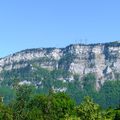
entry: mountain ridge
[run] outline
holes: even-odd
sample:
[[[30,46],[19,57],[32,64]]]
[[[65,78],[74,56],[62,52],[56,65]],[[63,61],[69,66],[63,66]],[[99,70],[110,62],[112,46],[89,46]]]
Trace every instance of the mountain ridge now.
[[[69,72],[82,76],[89,73],[93,73],[95,74],[97,79],[96,84],[97,87],[100,87],[106,80],[110,80],[117,79],[116,75],[120,73],[120,43],[119,41],[115,41],[113,42],[105,43],[85,44],[72,44],[64,48],[54,48],[56,47],[48,48],[36,48],[23,50],[7,56],[3,58],[0,58],[0,73],[3,71],[9,71],[14,69],[18,69],[27,67],[28,65],[32,67],[31,61],[34,61],[34,65],[35,64],[40,67],[51,70],[58,69],[62,69]],[[0,77],[1,79],[1,75]]]

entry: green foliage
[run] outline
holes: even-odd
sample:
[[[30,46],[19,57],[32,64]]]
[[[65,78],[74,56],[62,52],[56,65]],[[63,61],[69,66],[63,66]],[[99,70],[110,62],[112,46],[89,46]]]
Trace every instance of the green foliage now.
[[[0,96],[3,96],[5,104],[6,103],[7,104],[12,100],[15,98],[15,93],[14,89],[11,88],[6,86],[2,86],[4,87],[0,87]]]
[[[59,78],[63,77],[61,78],[66,78],[70,76],[71,74],[71,73],[61,69],[57,69],[59,70],[55,70],[51,71],[51,74],[53,79]]]
[[[115,116],[114,120],[120,120],[120,110],[117,110]]]
[[[8,107],[7,107],[2,103],[0,101],[0,120],[13,120],[13,115],[12,110]]]
[[[102,111],[102,118],[104,118],[106,120],[114,120],[115,114],[115,110],[110,108],[106,109],[108,110]]]
[[[30,108],[28,109],[34,108],[34,106],[36,107],[35,110],[43,114],[43,116],[41,116],[45,119],[43,120],[59,120],[61,117],[61,119],[65,117],[66,114],[71,114],[73,109],[74,109],[74,105],[75,105],[73,101],[64,93],[58,93],[56,94],[50,94],[46,96],[35,96],[30,102],[28,107]]]
[[[99,93],[100,95],[100,99],[99,104],[100,104],[106,108],[107,107],[111,107],[109,106],[114,107],[118,107],[116,106],[120,104],[119,101],[120,103],[120,81],[108,81],[106,82],[105,82]]]
[[[23,69],[23,68],[10,71],[3,71],[0,75],[4,80],[0,82],[0,95],[4,97],[4,102],[8,104],[11,100],[15,99],[15,90],[19,82],[26,80],[30,81],[32,84],[36,84],[41,83],[41,84],[37,86],[36,93],[45,94],[47,95],[49,93],[49,89],[54,88],[58,89],[67,88],[66,91],[67,94],[77,102],[77,104],[81,103],[82,99],[83,101],[84,96],[88,96],[92,97],[95,102],[99,104],[104,108],[113,107],[117,107],[118,103],[119,105],[120,97],[120,84],[119,75],[117,72],[116,75],[117,80],[111,81],[106,81],[103,86],[102,85],[100,91],[96,91],[96,77],[93,73],[89,73],[84,76],[81,79],[80,76],[76,74],[74,76],[73,74],[62,69],[62,67],[62,66],[60,66],[61,69],[56,70],[50,70],[39,67],[34,61],[30,61],[30,64],[32,64],[32,68],[33,68],[31,71],[31,66],[29,65]],[[69,58],[69,60],[73,58],[72,54],[68,54],[62,58],[61,59],[61,65],[62,65],[62,59],[67,62],[70,63],[66,60]],[[69,81],[68,78],[72,77],[71,76],[75,77],[73,81]],[[42,59],[46,61],[49,59],[47,58]]]
[[[101,114],[99,105],[94,103],[91,98],[87,97],[86,97],[82,103],[76,108],[77,114],[77,116],[81,118],[81,120],[102,120],[102,115]]]
[[[27,115],[27,118],[25,119],[32,120],[44,120],[43,117],[43,112],[42,114],[41,110],[34,106],[35,107],[31,108]]]
[[[80,117],[74,116],[69,116],[67,114],[65,120],[81,120]]]
[[[31,95],[32,91],[32,86],[24,85],[22,86],[18,86],[16,93],[16,100],[13,104],[13,108],[14,120],[26,120],[28,113],[27,109],[26,108],[27,105],[29,100],[30,100]]]
[[[120,116],[120,112],[119,108],[114,110],[112,109],[102,110],[98,104],[94,103],[92,99],[89,97],[85,97],[85,98],[82,103],[80,103],[77,107],[75,103],[67,94],[63,93],[54,93],[54,91],[53,90],[49,91],[49,94],[47,95],[36,95],[32,94],[33,89],[32,88],[31,86],[25,85],[23,86],[19,86],[17,89],[15,102],[14,100],[13,103],[9,105],[4,105],[1,100],[0,105],[0,120],[119,120]]]
[[[89,73],[83,77],[83,83],[82,83],[84,88],[86,91],[91,90],[95,90],[96,80],[96,78],[94,74],[93,73]]]
[[[29,61],[29,65],[24,68],[16,69],[9,71],[3,71],[0,75],[4,80],[0,82],[0,96],[4,96],[4,104],[0,99],[0,120],[120,120],[120,109],[115,110],[112,108],[117,108],[120,104],[120,74],[116,72],[115,76],[116,80],[112,81],[106,81],[99,91],[96,91],[96,76],[92,73],[87,74],[81,78],[78,74],[73,75],[72,73],[66,71],[69,69],[67,67],[73,60],[75,56],[70,53],[62,57],[59,63],[59,69],[51,70],[46,69],[39,67],[39,63],[48,62],[50,58],[44,58],[36,60]],[[32,86],[25,85],[21,86],[18,86],[18,83],[24,80],[28,80],[32,83],[42,83],[35,88]],[[67,88],[66,93],[54,93],[53,88],[59,89],[64,87]],[[50,62],[56,66],[56,61],[54,59]],[[75,77],[73,81],[68,80],[71,76]],[[113,107],[110,109],[102,110],[100,107],[104,108]],[[84,99],[85,96],[90,96],[91,98],[87,97]],[[77,107],[74,101],[75,100],[77,104]],[[22,64],[25,61],[21,61]],[[30,68],[32,64],[32,69]],[[93,100],[96,102],[95,104]],[[93,57],[95,56],[90,56]]]

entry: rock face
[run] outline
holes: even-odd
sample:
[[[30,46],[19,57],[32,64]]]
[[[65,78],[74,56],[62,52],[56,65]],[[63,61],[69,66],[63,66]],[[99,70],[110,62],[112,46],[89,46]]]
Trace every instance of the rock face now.
[[[6,57],[0,59],[0,73],[4,70],[10,70],[15,69],[24,68],[29,65],[32,69],[32,66],[31,61],[33,61],[39,66],[43,68],[46,68],[50,70],[55,69],[63,69],[71,72],[74,74],[78,74],[81,76],[82,76],[88,73],[93,73],[96,75],[97,79],[96,85],[99,86],[104,83],[105,80],[110,80],[117,79],[116,76],[116,74],[120,73],[120,42],[117,41],[115,42],[100,44],[87,44],[89,45],[83,44],[77,44],[68,46],[65,48],[48,48],[30,49],[22,51]]]

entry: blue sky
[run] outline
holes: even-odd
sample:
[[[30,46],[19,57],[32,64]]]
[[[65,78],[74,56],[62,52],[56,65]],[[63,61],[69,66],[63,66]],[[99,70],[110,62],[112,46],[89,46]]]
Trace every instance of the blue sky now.
[[[116,40],[120,40],[120,0],[1,0],[0,3],[0,57],[3,57],[17,51],[29,48],[48,47],[64,47],[70,44],[74,43],[87,42],[85,43],[107,42]]]

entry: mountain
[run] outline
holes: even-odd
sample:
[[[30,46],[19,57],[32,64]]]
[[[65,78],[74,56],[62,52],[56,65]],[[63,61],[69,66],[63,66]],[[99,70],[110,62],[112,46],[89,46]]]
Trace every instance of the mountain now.
[[[24,75],[25,72],[35,71],[36,68],[39,67],[42,69],[46,69],[48,71],[58,71],[62,70],[66,73],[70,73],[70,75],[65,77],[61,76],[56,76],[60,79],[64,81],[64,80],[73,81],[75,80],[75,75],[78,75],[80,80],[81,78],[87,74],[91,73],[95,75],[96,79],[96,87],[97,89],[101,87],[105,81],[110,80],[115,80],[120,78],[120,44],[119,40],[114,42],[107,43],[89,44],[73,44],[68,46],[64,48],[48,48],[28,49],[24,50],[13,54],[3,58],[0,58],[0,79],[1,83],[6,79],[5,77],[6,73],[9,74],[9,78],[11,76],[12,72],[17,70],[16,75],[20,73],[20,70],[22,70]],[[24,79],[24,83],[26,79],[28,80],[29,78]]]

